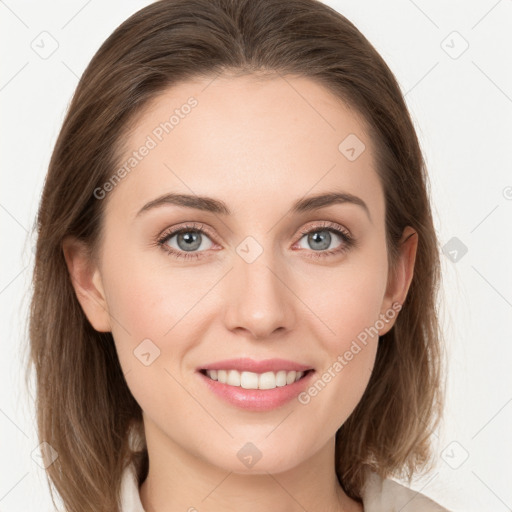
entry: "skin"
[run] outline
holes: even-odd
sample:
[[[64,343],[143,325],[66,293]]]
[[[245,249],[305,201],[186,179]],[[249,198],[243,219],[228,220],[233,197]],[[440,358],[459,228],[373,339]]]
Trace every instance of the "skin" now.
[[[145,511],[174,512],[196,507],[198,511],[297,511],[301,510],[362,511],[363,507],[343,492],[334,471],[334,435],[358,404],[369,381],[379,341],[376,336],[305,406],[294,400],[275,410],[263,412],[245,411],[228,404],[209,391],[194,370],[199,366],[231,357],[250,357],[257,360],[279,357],[310,365],[321,375],[366,327],[373,326],[379,315],[404,302],[412,277],[417,244],[412,228],[406,228],[395,278],[389,281],[384,219],[385,198],[374,164],[373,146],[361,118],[327,90],[307,78],[292,77],[257,80],[253,75],[236,78],[224,75],[215,79],[190,81],[171,88],[153,100],[129,134],[122,163],[170,113],[194,95],[199,104],[107,195],[103,237],[97,259],[89,259],[83,246],[72,238],[65,241],[64,252],[75,290],[89,321],[97,331],[111,331],[129,388],[142,409],[150,463],[149,475],[139,490]],[[202,259],[175,259],[154,241],[164,232],[190,221],[209,227],[200,249]],[[344,252],[315,259],[307,256],[321,252],[300,232],[314,228],[322,233],[322,222],[335,223],[348,230],[358,243]],[[167,204],[136,215],[145,204],[168,192],[203,195],[223,200],[234,213],[228,216]],[[348,192],[361,198],[368,206],[371,220],[362,207],[347,202],[300,214],[289,214],[292,203],[305,196],[334,190]],[[355,161],[349,161],[337,148],[349,133],[355,134],[367,147]],[[132,353],[144,339],[151,339],[161,354],[147,367]],[[243,466],[236,453],[249,441],[257,446],[263,457],[250,468]],[[250,235],[264,251],[250,264],[235,250]],[[329,250],[344,246],[344,240],[332,233]],[[166,245],[186,253],[175,235]],[[378,331],[384,335],[393,325],[397,315]]]

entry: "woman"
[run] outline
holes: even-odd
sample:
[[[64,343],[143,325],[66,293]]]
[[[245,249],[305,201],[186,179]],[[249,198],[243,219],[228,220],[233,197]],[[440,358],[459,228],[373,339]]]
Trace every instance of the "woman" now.
[[[115,30],[92,59],[76,90],[53,153],[38,214],[38,236],[30,326],[31,357],[37,376],[38,435],[59,455],[45,469],[68,511],[283,510],[403,511],[446,510],[434,502],[387,477],[411,477],[431,463],[430,434],[439,422],[442,406],[441,338],[435,306],[439,277],[438,246],[427,193],[427,177],[415,130],[393,74],[365,37],[341,14],[315,0],[160,0],[136,13]]]

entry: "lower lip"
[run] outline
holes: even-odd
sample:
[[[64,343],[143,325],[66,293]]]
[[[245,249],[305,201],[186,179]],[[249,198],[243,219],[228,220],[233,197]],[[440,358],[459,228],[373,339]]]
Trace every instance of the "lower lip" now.
[[[292,400],[304,390],[309,384],[315,371],[311,370],[299,380],[293,383],[288,385],[267,390],[253,389],[244,389],[244,388],[221,383],[212,379],[200,372],[198,373],[210,390],[218,396],[234,406],[247,410],[256,411],[267,411],[275,409],[282,406]]]

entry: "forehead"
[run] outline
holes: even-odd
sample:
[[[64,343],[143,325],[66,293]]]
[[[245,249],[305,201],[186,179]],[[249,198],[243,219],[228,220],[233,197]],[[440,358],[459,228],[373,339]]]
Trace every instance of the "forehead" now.
[[[275,76],[271,78],[249,75],[238,77],[222,76],[191,80],[173,86],[153,99],[135,121],[124,140],[119,166],[125,166],[126,171],[109,198],[109,209],[123,209],[125,214],[133,216],[144,203],[164,193],[173,192],[217,197],[228,203],[235,214],[243,214],[245,209],[289,202],[308,194],[336,188],[361,196],[378,215],[384,206],[380,182],[374,166],[373,144],[366,131],[364,120],[348,105],[321,85],[305,77]]]

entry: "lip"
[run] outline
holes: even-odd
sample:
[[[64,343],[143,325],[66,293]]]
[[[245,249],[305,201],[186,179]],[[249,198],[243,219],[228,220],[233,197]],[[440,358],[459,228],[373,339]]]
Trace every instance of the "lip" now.
[[[196,373],[209,390],[229,404],[248,411],[269,411],[281,407],[295,398],[310,384],[316,371],[308,366],[283,359],[268,359],[264,361],[256,361],[244,358],[221,361],[197,369]],[[206,370],[234,370],[261,373],[280,370],[305,372],[301,379],[290,384],[272,389],[245,389],[240,386],[231,386],[212,379],[206,375]]]
[[[229,404],[243,410],[259,412],[269,411],[281,407],[290,402],[309,386],[316,372],[314,370],[310,370],[300,379],[292,384],[267,390],[253,389],[245,389],[241,387],[224,384],[209,378],[206,374],[199,371],[197,373],[199,377],[205,384],[209,390]]]
[[[209,390],[229,404],[250,411],[268,411],[281,407],[292,400],[307,387],[316,372],[313,367],[285,359],[268,359],[261,361],[243,357],[235,359],[226,359],[197,368],[197,373]],[[240,372],[250,372],[259,373],[285,371],[307,372],[297,381],[290,384],[272,389],[245,389],[241,387],[222,383],[207,376],[205,370],[236,370]]]
[[[237,359],[232,359],[220,361],[196,368],[198,371],[205,370],[229,370],[233,369],[240,372],[244,371],[248,371],[256,373],[275,372],[282,370],[289,371],[303,371],[312,370],[312,367],[289,360],[276,358],[258,361],[248,358],[235,358]]]

